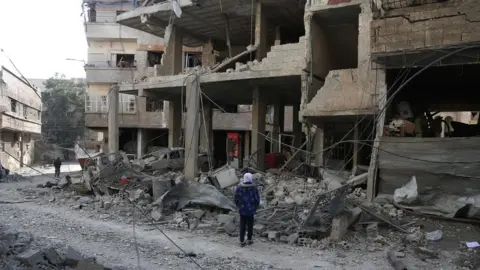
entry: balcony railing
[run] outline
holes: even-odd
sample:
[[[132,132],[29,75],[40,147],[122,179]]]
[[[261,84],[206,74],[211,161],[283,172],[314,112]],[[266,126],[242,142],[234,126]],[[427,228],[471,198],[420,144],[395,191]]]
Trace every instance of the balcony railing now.
[[[109,109],[109,104],[107,96],[99,96],[87,95],[85,98],[85,113],[108,113]],[[137,113],[137,105],[135,96],[123,94],[119,94],[119,112],[127,114],[133,114]]]

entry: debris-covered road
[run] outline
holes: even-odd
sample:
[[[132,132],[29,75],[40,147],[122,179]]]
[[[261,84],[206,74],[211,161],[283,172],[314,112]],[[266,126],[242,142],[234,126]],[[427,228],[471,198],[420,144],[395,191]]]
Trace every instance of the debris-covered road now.
[[[133,236],[133,225],[119,222],[115,220],[99,220],[92,212],[72,209],[69,205],[63,205],[48,203],[48,198],[34,197],[33,201],[13,204],[0,204],[0,223],[7,227],[29,231],[36,240],[48,245],[53,244],[66,248],[72,246],[87,256],[96,256],[98,262],[109,267],[121,267],[128,269],[136,269],[138,264],[136,252],[136,244],[140,256],[139,263],[142,269],[199,269],[157,230],[152,230],[150,226],[136,225],[136,242]],[[382,252],[369,252],[367,258],[360,247],[345,251],[334,249],[323,250],[289,246],[284,244],[267,242],[259,238],[253,246],[242,248],[238,247],[237,239],[229,236],[195,232],[168,231],[167,233],[176,243],[187,251],[196,254],[195,260],[205,269],[367,269],[385,269],[388,265]],[[13,183],[2,183],[0,189],[0,201],[20,201],[25,198],[21,190],[34,187],[39,183],[45,182],[47,178],[37,176],[31,181],[24,181]]]

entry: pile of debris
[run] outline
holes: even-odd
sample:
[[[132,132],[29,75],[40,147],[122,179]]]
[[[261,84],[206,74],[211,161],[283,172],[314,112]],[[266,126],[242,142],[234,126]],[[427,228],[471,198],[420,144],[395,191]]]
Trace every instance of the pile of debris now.
[[[89,270],[94,269],[96,270],[109,269],[97,263],[95,257],[86,257],[72,247],[68,247],[66,254],[63,254],[53,247],[44,247],[35,242],[33,236],[25,232],[17,232],[5,229],[0,226],[0,269],[7,269],[73,269]]]

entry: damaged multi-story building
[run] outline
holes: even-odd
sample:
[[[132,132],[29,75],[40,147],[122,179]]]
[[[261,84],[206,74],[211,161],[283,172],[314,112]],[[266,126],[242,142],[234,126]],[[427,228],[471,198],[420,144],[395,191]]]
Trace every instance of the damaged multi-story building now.
[[[405,161],[391,163],[382,148],[395,147],[399,151],[427,145],[413,142],[425,137],[442,143],[452,140],[444,137],[461,135],[451,132],[433,132],[434,127],[440,120],[439,116],[458,111],[476,111],[472,94],[461,100],[471,82],[477,59],[473,43],[478,41],[475,1],[341,0],[274,1],[264,0],[240,1],[179,0],[175,1],[144,1],[139,8],[120,14],[116,19],[119,24],[161,37],[166,37],[162,65],[157,66],[155,74],[140,82],[120,84],[119,93],[168,100],[168,118],[169,146],[185,145],[187,151],[207,150],[216,147],[226,148],[223,140],[220,145],[211,133],[216,121],[212,119],[212,108],[225,108],[233,104],[247,104],[252,106],[251,133],[241,142],[243,155],[253,154],[257,168],[263,169],[266,150],[266,121],[264,116],[268,106],[272,108],[273,138],[284,131],[285,106],[292,107],[292,142],[282,138],[273,141],[272,149],[283,143],[301,149],[318,165],[355,171],[359,168],[369,168],[368,181],[370,199],[379,191],[392,193],[394,175],[410,175],[402,165]],[[202,47],[201,66],[193,70],[183,70],[183,47]],[[402,139],[387,137],[388,128],[399,121]],[[187,178],[194,176],[195,160],[194,154],[185,161]],[[412,140],[403,147],[391,142],[396,140]],[[417,165],[422,174],[429,174],[425,166]],[[455,95],[448,92],[445,88],[455,88]],[[449,53],[463,47],[463,53]],[[183,115],[185,104],[187,113]]]
[[[478,84],[480,28],[480,4],[474,0],[431,0],[415,1],[381,0],[374,3],[375,14],[371,26],[371,53],[375,71],[380,71],[385,74],[384,85],[380,93],[376,140],[374,146],[369,181],[369,196],[374,197],[378,193],[391,194],[415,175],[419,194],[434,190],[439,194],[462,195],[477,195],[480,190],[475,179],[479,169],[475,147],[479,142],[479,130],[478,121],[478,99],[473,90]],[[373,173],[378,167],[378,176]]]
[[[165,47],[162,34],[137,30],[128,26],[116,23],[116,17],[132,10],[143,5],[142,1],[103,1],[90,0],[84,1],[85,31],[88,44],[88,59],[85,65],[88,94],[86,98],[85,117],[86,125],[95,135],[93,139],[99,141],[98,145],[107,141],[108,113],[109,103],[108,94],[113,84],[132,83],[136,85],[142,85],[151,78],[172,74],[166,66],[161,64],[162,58],[166,59],[165,52]],[[181,136],[178,131],[170,128],[170,123],[178,120],[172,111],[178,114],[171,105],[171,98],[167,96],[149,94],[148,88],[144,94],[134,95],[122,92],[118,96],[118,116],[119,124],[118,143],[120,150],[141,156],[147,151],[150,146],[169,146],[178,145],[168,141],[178,140]],[[227,133],[237,133],[243,136],[251,131],[251,106],[244,106],[236,102],[224,106],[222,111],[216,108],[212,109],[214,141],[221,143],[215,146],[219,159],[224,160],[226,155],[224,150],[220,150],[227,138]],[[207,60],[204,56],[206,47],[202,47],[200,43],[196,44],[186,43],[176,51],[176,75],[185,72]],[[286,132],[291,132],[292,107],[286,108],[285,115],[287,122],[285,128]],[[225,57],[226,51],[221,51],[221,57]],[[214,57],[210,48],[210,58]]]
[[[24,78],[22,78],[6,68],[2,66],[0,69],[0,108],[1,112],[0,127],[0,159],[2,166],[11,170],[17,169],[25,165],[31,165],[34,159],[35,140],[41,139],[41,119],[42,103],[40,95],[34,87]]]

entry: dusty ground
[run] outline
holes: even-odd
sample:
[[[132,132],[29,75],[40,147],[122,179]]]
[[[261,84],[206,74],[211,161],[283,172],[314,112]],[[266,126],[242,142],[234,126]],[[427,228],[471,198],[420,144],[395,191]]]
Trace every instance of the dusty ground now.
[[[88,256],[96,256],[98,261],[105,266],[121,269],[200,269],[196,265],[158,231],[151,226],[143,224],[136,220],[135,231],[132,218],[122,219],[99,213],[95,208],[76,209],[67,203],[49,202],[54,195],[50,189],[36,189],[37,184],[52,180],[45,176],[30,176],[20,182],[0,183],[0,201],[19,201],[28,200],[28,202],[11,204],[0,204],[0,224],[8,227],[31,232],[35,239],[45,244],[65,248],[70,245]],[[378,250],[369,249],[365,240],[351,232],[347,240],[351,248],[345,249],[338,246],[331,246],[321,249],[298,247],[277,243],[268,242],[258,237],[254,245],[242,248],[238,247],[238,239],[221,234],[203,233],[199,230],[192,232],[173,230],[165,230],[166,234],[178,245],[186,251],[195,253],[197,256],[193,258],[203,269],[392,269],[385,256],[385,250],[399,243],[383,243]],[[406,250],[405,261],[410,269],[462,269],[458,264],[458,259],[453,252],[446,251],[440,254],[439,259],[421,261],[413,255],[414,251]],[[25,195],[34,192],[35,196]],[[395,235],[395,230],[388,233]],[[133,211],[130,207],[125,211]]]

